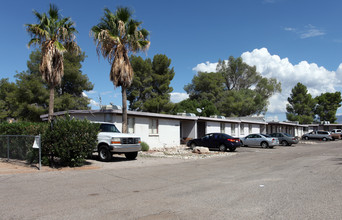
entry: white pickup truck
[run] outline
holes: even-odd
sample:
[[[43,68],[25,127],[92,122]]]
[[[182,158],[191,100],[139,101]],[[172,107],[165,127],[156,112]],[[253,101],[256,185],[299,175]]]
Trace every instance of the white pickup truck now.
[[[101,161],[107,161],[111,160],[113,154],[125,154],[125,157],[130,160],[134,160],[137,157],[138,153],[141,149],[141,138],[133,134],[120,133],[120,131],[116,128],[115,124],[106,122],[94,122],[100,124],[100,131],[98,135],[98,142],[97,147],[93,150],[98,152],[99,157]]]

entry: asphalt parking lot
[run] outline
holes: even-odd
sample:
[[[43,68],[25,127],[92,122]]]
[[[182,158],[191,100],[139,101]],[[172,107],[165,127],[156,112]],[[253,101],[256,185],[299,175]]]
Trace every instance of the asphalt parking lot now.
[[[78,218],[87,219],[341,219],[342,191],[342,141],[334,142],[318,142],[314,144],[300,144],[294,147],[277,147],[273,149],[249,148],[239,148],[236,153],[227,153],[227,155],[193,159],[146,156],[142,156],[134,161],[128,161],[123,158],[114,158],[110,163],[104,163],[95,169],[47,171],[30,173],[6,174],[0,175],[0,182],[1,204],[0,211],[2,219],[74,219]],[[94,166],[101,163],[95,160]]]

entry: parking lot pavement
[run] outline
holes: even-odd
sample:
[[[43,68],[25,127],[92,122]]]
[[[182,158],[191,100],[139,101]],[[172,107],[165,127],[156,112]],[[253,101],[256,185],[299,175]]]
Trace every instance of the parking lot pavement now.
[[[1,219],[341,219],[342,213],[341,207],[342,201],[341,183],[342,179],[342,147],[340,142],[318,142],[318,144],[300,144],[295,147],[277,147],[273,149],[267,149],[247,147],[239,148],[234,155],[226,157],[214,157],[202,159],[185,159],[154,157],[140,157],[133,161],[115,157],[111,162],[105,163],[95,161],[92,165],[103,164],[99,169],[65,172],[40,172],[24,174],[0,175],[0,207]]]

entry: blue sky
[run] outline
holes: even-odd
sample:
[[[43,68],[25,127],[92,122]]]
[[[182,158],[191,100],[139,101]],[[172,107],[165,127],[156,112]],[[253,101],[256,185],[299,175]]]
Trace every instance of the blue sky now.
[[[256,65],[258,72],[267,77],[275,77],[282,83],[283,92],[272,97],[267,116],[271,119],[285,120],[286,99],[294,85],[300,82],[307,86],[313,97],[323,92],[341,91],[342,64],[342,21],[340,13],[342,6],[342,1],[332,0],[246,0],[233,1],[215,0],[210,1],[178,0],[169,1],[157,0],[132,0],[120,1],[99,0],[95,1],[67,0],[50,1],[36,0],[32,1],[18,0],[2,1],[0,9],[0,20],[3,30],[0,36],[1,43],[0,62],[0,78],[8,78],[13,82],[15,73],[27,70],[26,64],[32,49],[27,48],[29,37],[23,25],[29,23],[37,23],[31,11],[34,9],[41,13],[47,11],[50,3],[57,4],[63,17],[71,17],[75,23],[78,31],[77,42],[88,57],[83,64],[82,70],[95,85],[93,91],[85,93],[88,97],[92,98],[94,104],[92,108],[96,109],[100,96],[103,104],[113,103],[121,106],[121,88],[115,88],[109,80],[109,74],[110,66],[107,61],[97,56],[95,46],[89,34],[90,28],[98,23],[106,6],[114,12],[117,6],[127,6],[135,11],[134,18],[143,22],[142,26],[150,32],[151,47],[147,53],[138,54],[145,58],[152,58],[156,54],[166,54],[171,60],[176,73],[171,85],[174,89],[171,99],[176,102],[186,97],[183,87],[190,82],[197,71],[215,71],[216,64],[219,59],[228,59],[228,56],[241,57],[250,65]]]

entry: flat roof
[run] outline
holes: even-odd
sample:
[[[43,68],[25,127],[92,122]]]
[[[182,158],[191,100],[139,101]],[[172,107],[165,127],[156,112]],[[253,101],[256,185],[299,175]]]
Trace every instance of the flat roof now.
[[[199,117],[189,116],[174,115],[155,113],[144,112],[132,111],[127,111],[127,114],[131,116],[133,115],[135,116],[150,117],[165,118],[169,119],[186,120],[191,120],[196,121]],[[118,110],[110,109],[108,110],[73,110],[56,112],[55,111],[54,116],[61,116],[67,114],[67,113],[72,114],[104,114],[109,113],[122,115],[122,109]],[[47,120],[48,116],[48,114],[44,114],[39,117],[43,120]]]

